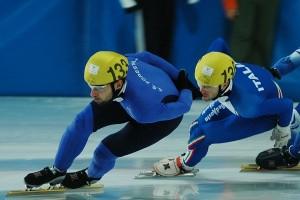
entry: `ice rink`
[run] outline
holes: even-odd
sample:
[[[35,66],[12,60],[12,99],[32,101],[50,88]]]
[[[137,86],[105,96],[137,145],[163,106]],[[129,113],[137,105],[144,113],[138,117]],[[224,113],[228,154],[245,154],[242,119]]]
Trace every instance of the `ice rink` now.
[[[205,104],[199,101],[195,101],[191,111],[185,115],[183,122],[171,135],[154,145],[141,151],[118,160],[115,168],[102,178],[101,183],[105,184],[103,191],[99,193],[75,193],[56,194],[44,196],[14,197],[6,197],[6,191],[24,188],[23,178],[27,173],[41,169],[46,166],[51,166],[63,131],[75,116],[90,100],[89,98],[52,98],[44,97],[40,98],[26,97],[0,97],[0,199],[51,199],[55,200],[70,199],[86,199],[90,200],[107,199],[170,199],[241,200],[300,200],[300,172],[282,172],[248,173],[240,173],[240,164],[254,162],[257,153],[274,145],[269,139],[270,133],[266,133],[239,141],[224,144],[212,145],[209,150],[208,155],[197,166],[200,170],[196,177],[182,178],[136,179],[132,178],[140,171],[151,167],[154,162],[163,157],[179,155],[185,151],[185,147],[188,137],[188,126],[199,114]],[[96,145],[107,135],[119,129],[123,125],[116,125],[100,130],[91,136],[86,147],[74,163],[70,171],[86,167]]]

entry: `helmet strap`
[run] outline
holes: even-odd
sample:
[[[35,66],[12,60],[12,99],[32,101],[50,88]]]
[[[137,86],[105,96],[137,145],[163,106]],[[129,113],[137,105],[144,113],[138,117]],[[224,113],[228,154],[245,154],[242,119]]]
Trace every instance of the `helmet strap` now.
[[[117,91],[114,87],[114,83],[110,83],[110,87],[112,88],[112,92],[113,96],[112,94],[112,100],[118,97],[118,96],[120,89],[117,89]]]
[[[229,83],[224,89],[223,87],[223,90],[221,85],[218,86],[218,92],[217,96],[212,100],[214,100],[222,96],[228,96],[230,93],[232,89],[232,85],[233,83],[231,79]]]
[[[222,90],[221,85],[219,85],[218,88],[218,93],[215,98],[211,99],[214,100],[215,100],[221,96],[222,96],[223,91]]]

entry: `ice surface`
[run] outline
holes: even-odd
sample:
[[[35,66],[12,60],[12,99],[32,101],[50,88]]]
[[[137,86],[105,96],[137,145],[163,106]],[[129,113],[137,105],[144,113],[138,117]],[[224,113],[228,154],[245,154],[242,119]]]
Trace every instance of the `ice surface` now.
[[[153,163],[162,157],[174,156],[184,152],[188,136],[188,128],[193,119],[197,118],[205,103],[195,100],[191,111],[184,118],[183,122],[171,135],[154,145],[138,152],[125,157],[118,160],[115,168],[101,179],[105,186],[103,193],[95,194],[78,193],[59,194],[35,197],[9,198],[5,197],[6,192],[10,190],[24,188],[23,177],[28,173],[52,164],[61,135],[65,128],[79,111],[89,102],[90,98],[52,98],[44,97],[40,98],[12,97],[0,97],[0,199],[51,199],[55,200],[62,199],[153,199],[209,199],[216,200],[239,199],[244,200],[269,199],[276,200],[283,199],[300,200],[300,172],[239,173],[239,168],[242,163],[253,162],[257,153],[272,146],[268,133],[263,134],[242,140],[224,144],[212,145],[206,158],[197,166],[200,170],[197,176],[192,178],[143,179],[137,180],[132,178],[143,169],[150,168]],[[87,166],[94,149],[102,138],[119,129],[122,125],[108,127],[93,134],[90,138],[86,147],[74,163],[70,170],[82,169]]]

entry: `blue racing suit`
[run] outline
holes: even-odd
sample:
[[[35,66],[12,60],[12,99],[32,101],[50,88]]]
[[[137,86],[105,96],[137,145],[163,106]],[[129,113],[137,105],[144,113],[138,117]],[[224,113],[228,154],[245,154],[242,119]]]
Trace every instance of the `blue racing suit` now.
[[[186,89],[178,90],[174,84],[179,74],[179,70],[163,59],[148,52],[127,55],[129,63],[127,76],[120,95],[113,101],[101,104],[91,103],[79,113],[71,124],[66,130],[61,140],[53,166],[62,171],[66,171],[71,165],[73,161],[82,151],[90,135],[94,132],[103,127],[114,124],[126,123],[125,127],[115,133],[110,135],[103,139],[94,152],[93,158],[88,168],[88,176],[99,179],[106,173],[113,168],[117,158],[137,151],[153,144],[169,134],[177,127],[182,119],[183,114],[189,111],[192,103],[192,94],[190,90]]]
[[[194,167],[207,154],[209,146],[212,144],[229,142],[245,138],[268,131],[274,128],[277,124],[283,127],[289,126],[291,122],[292,137],[288,145],[290,145],[290,153],[295,157],[300,158],[300,136],[299,131],[300,119],[299,115],[300,109],[299,105],[293,110],[293,102],[289,99],[283,97],[280,87],[278,86],[269,72],[259,66],[248,64],[236,63],[236,74],[230,85],[231,90],[212,102],[191,125],[187,151],[182,158],[183,166],[187,169]],[[300,56],[296,57],[293,57],[292,61],[288,58],[283,59],[275,65],[283,76],[300,65]]]

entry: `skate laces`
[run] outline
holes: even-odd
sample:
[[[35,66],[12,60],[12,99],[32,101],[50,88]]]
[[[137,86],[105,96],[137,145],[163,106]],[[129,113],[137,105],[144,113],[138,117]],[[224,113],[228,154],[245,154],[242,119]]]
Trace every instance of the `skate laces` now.
[[[65,178],[62,183],[62,185],[68,188],[77,188],[81,187],[85,185],[90,185],[89,178],[86,172],[85,171],[86,169],[75,172],[69,173],[68,172]]]
[[[65,178],[62,183],[62,185],[68,188],[77,188],[81,187],[85,185],[90,185],[100,180],[100,178],[98,179],[89,177],[86,170],[87,170],[87,168],[76,172],[68,173],[67,174]]]
[[[88,180],[88,177],[85,171],[78,171],[80,172],[70,173],[69,176],[72,181],[75,180]]]
[[[47,175],[53,175],[53,174],[50,168],[49,167],[45,167],[45,168],[39,171],[33,173],[34,177],[39,177]]]

